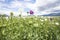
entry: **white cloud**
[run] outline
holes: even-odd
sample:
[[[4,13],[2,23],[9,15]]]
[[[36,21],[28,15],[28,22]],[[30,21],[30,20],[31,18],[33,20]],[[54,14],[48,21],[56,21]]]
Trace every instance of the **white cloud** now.
[[[48,9],[49,10],[41,11],[41,15],[53,13],[53,12],[56,13],[53,11],[58,10],[60,10],[60,6],[56,6],[56,7]]]
[[[5,14],[10,15],[10,12],[13,12],[15,16],[19,15],[21,13],[19,12],[20,8],[22,7],[24,11],[23,4],[23,3],[16,0],[15,0],[13,1],[9,4],[6,4],[0,3],[1,4],[0,7],[0,14]],[[19,8],[19,10],[15,11],[11,9],[17,9],[15,8]],[[3,8],[6,7],[8,8]],[[2,7],[3,6],[5,7]],[[3,10],[2,11],[2,9],[3,9]],[[21,10],[22,12],[22,9]]]
[[[27,8],[29,8],[33,10],[34,9],[36,9],[37,5],[30,3],[26,3],[25,6]]]
[[[36,0],[36,5],[38,6],[42,6],[47,4],[50,3],[56,2],[58,0]]]
[[[19,9],[16,13],[14,12],[16,11],[12,11],[15,13],[15,15],[19,14],[18,11],[19,13],[20,9],[21,8],[23,8],[23,9],[22,9],[21,10],[23,10],[23,12],[24,13],[27,14],[24,12],[24,8],[27,8],[29,8],[33,10],[35,12],[35,16],[37,14],[42,14],[40,15],[45,14],[51,13],[51,10],[54,9],[55,10],[56,9],[60,9],[60,6],[59,6],[52,8],[39,12],[37,11],[39,11],[38,8],[39,7],[43,6],[44,8],[45,6],[45,5],[56,2],[58,0],[37,0],[35,1],[37,2],[33,3],[28,2],[30,3],[26,2],[28,3],[21,2],[17,0],[12,1],[10,4],[7,4],[0,3],[1,4],[0,7],[1,8],[3,6],[7,6],[5,7],[12,8],[7,11],[8,10],[0,10],[1,13],[5,12],[6,14],[11,12],[11,9],[15,8],[19,8]],[[30,0],[23,0],[26,1],[32,1]],[[1,1],[6,1],[4,0],[0,0]],[[23,14],[21,14],[23,15],[25,14]]]
[[[38,10],[40,12],[40,15],[43,15],[43,14],[50,14],[53,10],[60,9],[60,6],[55,6],[56,2],[59,2],[59,0],[36,0],[37,9],[36,10]],[[52,7],[42,11],[38,10],[39,8],[38,7],[44,7],[45,8],[48,7],[48,5],[52,6],[54,2],[55,3],[54,5],[54,7]],[[50,5],[51,3],[52,5]],[[47,4],[49,4],[47,5]]]
[[[10,15],[10,12],[13,12],[15,16],[19,15],[19,12],[17,12],[10,10],[0,10],[0,14],[5,14]]]
[[[10,15],[11,10],[6,11],[8,10],[0,10],[0,14],[5,14]]]
[[[57,6],[53,9],[57,10],[60,10],[60,6]]]
[[[32,4],[33,3],[26,3],[26,5],[25,6],[33,10],[34,10],[35,14],[37,14],[39,10],[38,11],[38,7],[44,6],[43,7],[48,4],[56,2],[58,0],[36,0],[36,3]],[[50,13],[51,7],[50,9],[43,11],[39,12],[42,14],[46,14]]]
[[[26,1],[32,1],[30,0],[23,0]]]
[[[5,0],[0,0],[0,1],[5,2]]]
[[[13,1],[7,6],[10,8],[17,8],[22,7],[23,4],[21,2],[17,1]]]

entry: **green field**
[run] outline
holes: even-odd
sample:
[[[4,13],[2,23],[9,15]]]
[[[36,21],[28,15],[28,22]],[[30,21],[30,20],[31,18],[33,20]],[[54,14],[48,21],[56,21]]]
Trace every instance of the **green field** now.
[[[41,17],[43,16],[38,17],[34,16],[30,17],[16,17],[12,15],[8,17],[9,18],[3,17],[1,15],[0,20],[0,40],[60,40],[60,18],[59,20],[60,16],[53,16],[50,18],[49,16],[45,16]]]

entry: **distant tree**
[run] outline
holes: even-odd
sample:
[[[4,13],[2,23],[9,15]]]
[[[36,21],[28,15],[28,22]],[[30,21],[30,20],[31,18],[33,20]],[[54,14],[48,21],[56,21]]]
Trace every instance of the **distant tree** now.
[[[0,18],[1,16],[4,17],[8,17],[8,15],[4,14],[0,14]]]

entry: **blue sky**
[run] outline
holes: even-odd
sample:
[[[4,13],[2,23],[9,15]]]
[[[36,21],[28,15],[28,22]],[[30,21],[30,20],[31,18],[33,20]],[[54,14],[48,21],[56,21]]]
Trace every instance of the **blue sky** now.
[[[22,11],[22,15],[27,15],[27,13],[26,12],[30,10],[33,10],[35,14],[33,15],[39,15],[48,14],[54,12],[59,12],[55,10],[60,10],[60,0],[0,0],[0,14],[5,14],[9,15],[11,13],[9,12],[14,12],[14,15],[19,15]]]

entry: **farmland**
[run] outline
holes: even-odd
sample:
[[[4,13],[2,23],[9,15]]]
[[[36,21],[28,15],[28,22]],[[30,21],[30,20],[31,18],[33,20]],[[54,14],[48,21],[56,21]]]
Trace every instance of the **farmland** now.
[[[60,16],[52,16],[51,18],[47,16],[43,16],[42,18],[42,16],[38,17],[34,16],[30,17],[24,17],[18,16],[20,17],[16,17],[12,15],[8,17],[9,18],[3,17],[1,15],[0,20],[0,40],[60,40],[60,18],[59,20]]]

